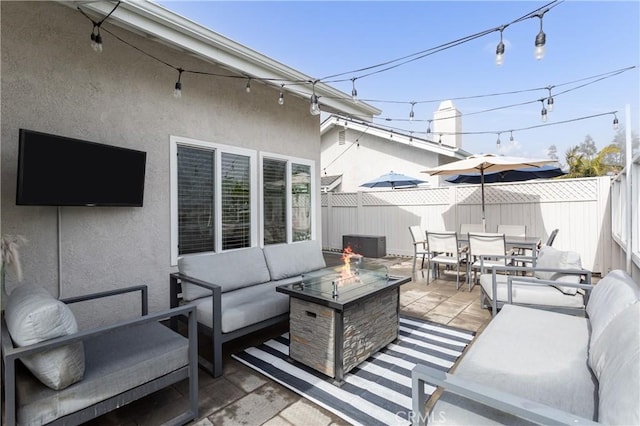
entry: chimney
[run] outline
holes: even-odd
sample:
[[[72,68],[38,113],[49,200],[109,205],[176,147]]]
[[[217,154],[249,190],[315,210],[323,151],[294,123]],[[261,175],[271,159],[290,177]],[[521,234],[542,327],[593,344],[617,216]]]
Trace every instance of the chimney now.
[[[454,148],[462,148],[462,125],[460,113],[456,108],[452,100],[448,100],[440,103],[438,110],[434,112],[434,118],[432,132],[432,140],[437,142],[441,139],[442,145]]]

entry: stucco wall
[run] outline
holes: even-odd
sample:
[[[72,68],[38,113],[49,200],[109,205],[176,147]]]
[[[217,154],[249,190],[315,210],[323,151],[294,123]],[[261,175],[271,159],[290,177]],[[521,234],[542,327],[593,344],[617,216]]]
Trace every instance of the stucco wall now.
[[[439,165],[438,154],[364,133],[347,127],[345,145],[339,145],[337,132],[344,129],[339,126],[335,126],[322,134],[322,174],[326,170],[327,175],[343,175],[341,188],[342,192],[368,191],[368,188],[358,186],[391,171],[403,174],[429,182],[433,186],[438,186],[438,177],[433,177],[421,172],[427,168]],[[355,142],[357,138],[359,142],[359,147]]]
[[[61,259],[62,297],[142,283],[150,286],[150,311],[168,307],[168,275],[170,270],[170,225],[169,136],[176,135],[315,160],[318,178],[320,161],[319,118],[308,114],[308,101],[289,96],[282,107],[277,102],[279,91],[253,81],[251,94],[245,92],[246,80],[217,78],[190,74],[183,75],[183,98],[178,100],[172,94],[177,72],[103,33],[104,51],[99,55],[90,48],[91,23],[76,10],[51,2],[1,2],[2,77],[1,88],[2,127],[2,234],[22,234],[30,241],[21,251],[25,281],[41,284],[57,294],[58,262],[57,207],[15,206],[18,129],[23,128],[147,151],[147,162],[144,203],[143,208],[61,207]],[[225,74],[229,72],[181,52],[106,23],[105,27],[144,50],[176,66]],[[8,275],[9,288],[16,284]],[[316,234],[321,236],[318,219]],[[315,189],[319,194],[319,178]]]

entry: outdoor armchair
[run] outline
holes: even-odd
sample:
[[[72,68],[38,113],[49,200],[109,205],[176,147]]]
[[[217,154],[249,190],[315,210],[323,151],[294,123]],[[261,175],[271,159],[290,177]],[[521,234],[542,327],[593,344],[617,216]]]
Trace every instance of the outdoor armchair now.
[[[80,424],[178,382],[188,379],[189,401],[183,412],[166,423],[175,425],[184,424],[198,416],[197,329],[195,306],[186,306],[151,314],[147,314],[147,286],[137,286],[61,300],[54,299],[44,288],[22,284],[11,293],[2,320],[2,359],[4,370],[5,424],[11,426],[18,424]],[[95,300],[140,291],[141,317],[78,332],[75,320],[67,304]],[[188,316],[188,337],[178,334],[159,322],[177,315]],[[34,344],[22,345],[14,343],[28,338],[40,340]],[[51,339],[41,335],[46,332],[52,334]],[[79,371],[69,378],[69,371]]]
[[[427,245],[429,250],[428,261],[428,268],[431,269],[431,265],[434,265],[434,278],[439,277],[439,266],[442,264],[449,266],[455,266],[456,270],[456,291],[459,287],[460,271],[460,265],[466,261],[467,247],[460,248],[457,233],[453,232],[432,232],[426,231],[427,241]],[[427,285],[429,282],[429,274],[427,274]]]

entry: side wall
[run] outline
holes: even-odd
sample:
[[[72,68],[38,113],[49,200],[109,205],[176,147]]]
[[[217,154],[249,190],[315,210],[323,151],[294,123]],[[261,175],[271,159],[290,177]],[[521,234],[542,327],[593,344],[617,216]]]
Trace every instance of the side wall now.
[[[288,96],[284,106],[277,105],[278,90],[253,82],[250,95],[245,92],[245,80],[183,74],[183,97],[176,100],[172,95],[177,72],[103,32],[104,52],[94,53],[89,44],[91,23],[76,10],[51,2],[1,2],[2,75],[1,88],[2,127],[1,131],[2,177],[2,234],[23,234],[30,242],[20,250],[25,281],[41,284],[57,295],[59,272],[63,297],[143,283],[150,286],[150,311],[168,307],[168,275],[170,271],[170,216],[169,137],[175,135],[308,159],[316,161],[316,193],[319,193],[319,171],[320,157],[319,118],[308,114],[308,101]],[[58,249],[57,207],[15,206],[18,129],[23,128],[147,151],[147,163],[144,208],[64,207],[60,209],[60,253]],[[107,23],[105,28],[158,58],[182,68],[224,74],[228,71]],[[8,289],[16,284],[8,273]],[[114,306],[112,316],[118,317],[120,306]],[[319,219],[315,235],[320,235]],[[319,202],[316,217],[320,217]]]
[[[500,184],[485,185],[486,224],[488,232],[495,232],[498,224],[524,224],[527,228],[527,235],[539,237],[544,243],[553,229],[558,228],[559,232],[553,246],[565,250],[580,252],[583,266],[595,272],[606,273],[611,269],[612,240],[611,236],[610,177],[569,179]],[[322,195],[323,244],[326,249],[342,249],[342,234],[385,235],[387,254],[412,256],[413,252],[408,226],[419,225],[425,230],[439,231],[446,230],[459,230],[462,223],[481,223],[481,193],[479,185],[458,185],[437,188],[392,190],[351,193],[330,193]]]

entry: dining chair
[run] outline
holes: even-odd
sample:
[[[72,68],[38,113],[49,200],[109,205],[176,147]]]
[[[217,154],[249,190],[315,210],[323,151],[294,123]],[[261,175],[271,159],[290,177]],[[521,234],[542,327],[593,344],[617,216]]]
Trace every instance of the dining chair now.
[[[553,243],[559,231],[557,228],[553,230],[549,236],[545,244],[547,246],[552,246]]]
[[[485,231],[482,224],[461,224],[460,227],[460,234],[465,235],[466,235],[470,232],[483,232]]]
[[[468,235],[469,252],[468,255],[470,259],[476,259],[467,267],[467,280],[469,284],[469,291],[471,291],[472,287],[476,282],[476,276],[478,269],[482,273],[494,266],[506,266],[510,259],[511,253],[507,251],[505,234],[497,233],[470,233]],[[471,273],[473,270],[473,279],[471,279]]]
[[[459,247],[458,237],[456,232],[432,232],[426,231],[428,249],[430,253],[427,258],[428,262],[428,269],[431,269],[431,265],[434,264],[434,278],[439,278],[439,268],[441,264],[456,267],[456,291],[459,287],[460,273],[460,266],[466,259],[466,249]],[[429,284],[429,278],[430,272],[427,275],[427,284]]]
[[[526,237],[526,225],[498,225],[497,229],[497,233],[505,234],[506,235],[511,236]]]
[[[421,255],[422,259],[421,269],[424,268],[424,262],[425,258],[429,253],[426,238],[426,234],[418,224],[413,226],[409,226],[409,230],[412,238],[413,244],[413,249],[414,253],[413,258],[412,272],[415,272],[416,264],[417,257]]]

